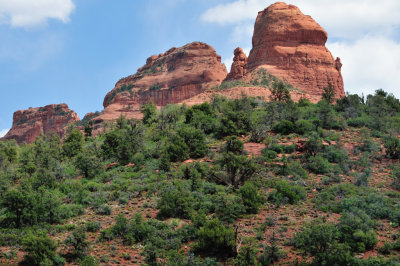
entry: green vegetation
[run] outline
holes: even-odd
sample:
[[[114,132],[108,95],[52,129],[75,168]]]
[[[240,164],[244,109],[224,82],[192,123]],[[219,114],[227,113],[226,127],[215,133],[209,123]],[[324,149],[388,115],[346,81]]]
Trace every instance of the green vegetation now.
[[[116,95],[122,92],[128,91],[129,93],[134,86],[134,84],[124,84],[122,85],[116,89],[115,88],[107,98],[107,101],[105,103],[106,105],[110,103],[114,99]]]
[[[40,136],[31,144],[17,145],[15,141],[0,141],[0,264],[51,265],[147,264],[152,265],[287,265],[397,265],[400,248],[400,144],[399,140],[400,102],[381,90],[365,98],[350,94],[334,103],[329,85],[323,99],[315,105],[304,99],[295,104],[288,96],[291,88],[260,70],[254,81],[274,89],[272,102],[247,97],[231,100],[214,96],[210,102],[190,107],[183,105],[168,105],[158,111],[152,102],[142,105],[143,120],[128,120],[122,116],[98,135],[92,136],[89,128],[84,133],[71,127],[63,140],[55,134]]]

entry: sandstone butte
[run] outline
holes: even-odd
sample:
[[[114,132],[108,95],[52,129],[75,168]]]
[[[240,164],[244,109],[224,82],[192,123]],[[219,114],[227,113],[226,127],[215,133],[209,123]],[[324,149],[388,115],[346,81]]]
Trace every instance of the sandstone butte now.
[[[282,2],[278,2],[258,13],[254,28],[254,32],[252,42],[252,49],[249,55],[247,68],[249,73],[261,67],[265,68],[269,73],[283,80],[297,88],[305,92],[306,97],[321,97],[324,87],[331,83],[336,93],[336,97],[340,98],[345,96],[343,81],[341,73],[342,64],[339,57],[335,60],[330,52],[325,46],[328,36],[325,30],[309,16],[304,15],[295,5],[288,5]]]
[[[262,67],[270,74],[290,84],[298,90],[291,90],[292,99],[297,100],[304,96],[315,103],[321,99],[324,88],[330,83],[334,88],[337,98],[345,96],[341,71],[342,64],[339,58],[335,59],[325,45],[328,37],[326,31],[309,16],[304,15],[296,6],[278,2],[259,12],[255,24],[252,42],[253,46],[248,58],[241,48],[235,49],[230,74],[227,73],[225,65],[221,63],[221,58],[210,45],[199,42],[194,42],[178,48],[171,48],[165,53],[149,57],[143,67],[139,68],[136,74],[129,76],[118,81],[113,89],[105,96],[103,104],[104,110],[99,114],[90,113],[85,117],[85,121],[92,119],[94,123],[95,134],[101,129],[105,121],[115,120],[122,115],[128,118],[141,119],[140,105],[152,101],[159,107],[172,103],[184,103],[188,105],[200,104],[211,99],[213,95],[221,95],[231,98],[239,98],[244,94],[255,97],[259,96],[267,100],[271,93],[270,88],[255,86],[240,86],[222,90],[213,90],[224,81],[231,81],[240,80],[248,83]],[[53,131],[62,136],[65,132],[68,125],[79,120],[75,112],[69,110],[67,105],[61,104],[15,112],[13,126],[4,139],[16,139],[18,143],[26,142],[30,143],[41,133],[46,133]]]
[[[221,58],[211,46],[207,44],[199,42],[194,42],[179,48],[171,48],[165,53],[149,57],[145,65],[138,69],[137,73],[122,79],[117,82],[114,89],[107,94],[103,102],[104,110],[95,120],[109,120],[116,119],[122,114],[129,118],[137,118],[141,116],[140,111],[140,106],[144,103],[152,101],[158,106],[164,106],[171,103],[180,103],[220,84],[227,77],[227,71],[225,65],[221,63]]]
[[[67,104],[52,104],[44,107],[34,108],[30,108],[26,110],[19,110],[13,113],[13,123],[12,127],[3,139],[8,140],[12,139],[16,140],[19,144],[24,143],[32,143],[35,139],[35,138],[41,134],[47,134],[51,132],[57,133],[61,137],[65,134],[67,127],[74,122],[79,121],[79,117],[74,111],[70,110]]]

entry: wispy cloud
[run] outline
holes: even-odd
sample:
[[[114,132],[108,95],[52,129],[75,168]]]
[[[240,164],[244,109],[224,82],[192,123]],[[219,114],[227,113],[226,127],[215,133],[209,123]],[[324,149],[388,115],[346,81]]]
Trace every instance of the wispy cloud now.
[[[42,25],[46,23],[48,19],[54,19],[59,20],[65,23],[69,22],[71,14],[75,7],[72,0],[0,0],[0,23],[5,24],[9,24],[13,27],[33,27]]]
[[[4,129],[0,130],[0,138],[5,136],[9,130],[10,129]]]

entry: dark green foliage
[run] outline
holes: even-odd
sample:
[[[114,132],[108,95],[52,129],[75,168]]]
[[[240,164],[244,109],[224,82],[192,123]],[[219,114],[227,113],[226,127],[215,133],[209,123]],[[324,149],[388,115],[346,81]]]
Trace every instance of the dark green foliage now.
[[[19,191],[15,190],[11,190],[6,193],[1,201],[1,207],[6,209],[6,218],[3,223],[10,227],[15,226],[16,228],[20,228],[24,222],[24,219],[27,212],[27,209],[31,208],[32,203],[28,197]]]
[[[126,235],[124,236],[125,242],[125,243],[130,244],[137,243],[142,241],[146,239],[151,233],[152,229],[150,225],[145,221],[140,213],[137,213],[132,219],[128,226]]]
[[[269,149],[264,149],[262,152],[267,161],[275,159],[277,156],[277,152]]]
[[[170,159],[170,161],[176,162],[179,161],[183,161],[189,158],[189,148],[184,139],[178,135],[174,134],[168,138],[166,142],[165,151],[166,157]]]
[[[258,259],[260,265],[265,266],[273,265],[275,263],[285,256],[285,252],[278,247],[277,243],[277,239],[274,231],[273,230],[273,234],[269,241],[271,245],[266,245],[264,248],[263,252]]]
[[[86,233],[86,228],[82,226],[78,226],[70,235],[68,235],[65,241],[66,246],[71,246],[73,249],[72,254],[77,258],[83,258],[85,255],[89,247],[89,244]]]
[[[301,187],[297,185],[293,185],[289,182],[284,180],[278,180],[274,182],[273,186],[276,190],[270,193],[268,199],[278,205],[287,203],[294,204],[301,200],[305,199],[306,195],[305,190]]]
[[[303,135],[312,131],[314,127],[312,123],[308,120],[297,120],[294,126],[294,131],[298,134]]]
[[[16,162],[18,157],[17,144],[15,141],[1,141],[0,144],[0,167],[4,166],[6,162],[11,163],[12,163]]]
[[[72,129],[67,136],[62,147],[63,151],[66,156],[70,158],[76,156],[82,149],[84,141],[84,138],[81,132],[77,129]]]
[[[101,264],[92,256],[84,256],[82,260],[81,258],[79,265],[82,266],[97,266]]]
[[[203,132],[200,130],[190,126],[183,126],[185,127],[181,127],[178,131],[179,136],[181,136],[188,147],[189,153],[190,158],[201,158],[205,156],[207,152],[208,148],[206,144],[205,136]]]
[[[303,229],[303,231],[297,234],[294,239],[295,247],[300,249],[314,257],[314,261],[313,261],[315,265],[347,265],[350,258],[351,260],[351,255],[349,249],[347,245],[339,243],[340,233],[336,226],[331,224],[314,224],[316,225],[311,225]]]
[[[258,253],[255,243],[250,239],[245,239],[234,262],[234,266],[253,266],[257,265],[257,251]]]
[[[143,115],[143,120],[142,118],[143,124],[147,125],[150,124],[155,121],[156,118],[157,108],[153,101],[149,101],[151,102],[142,105],[141,107],[141,111]]]
[[[366,98],[355,95],[348,95],[334,103],[327,98],[315,105],[303,99],[298,103],[281,99],[266,103],[261,100],[247,97],[233,100],[215,96],[210,103],[188,107],[184,105],[169,105],[158,111],[152,103],[142,106],[144,121],[128,120],[121,116],[115,123],[104,124],[104,132],[89,138],[92,127],[86,129],[86,138],[71,126],[63,144],[57,134],[40,135],[33,143],[19,146],[13,141],[0,141],[0,244],[6,251],[1,259],[6,264],[14,260],[20,246],[24,246],[28,259],[25,265],[65,265],[65,259],[56,255],[54,245],[46,234],[58,239],[68,238],[60,250],[70,263],[85,265],[99,265],[94,257],[87,256],[88,237],[100,234],[99,241],[115,240],[101,245],[109,248],[110,255],[98,257],[102,264],[112,264],[124,258],[123,264],[147,263],[153,265],[213,265],[226,264],[249,265],[296,264],[291,253],[287,260],[282,260],[285,254],[279,245],[294,245],[301,253],[296,253],[300,263],[311,265],[394,265],[399,248],[397,228],[400,222],[399,170],[396,163],[399,158],[400,104],[394,97],[381,90]],[[269,88],[274,80],[263,70],[252,74],[252,81]],[[139,259],[115,249],[120,243],[144,250]],[[245,152],[243,141],[266,144],[261,157],[254,157],[252,148]],[[303,223],[309,219],[312,225],[307,225],[292,239],[287,239],[298,220]],[[121,212],[110,226],[103,224],[101,215],[110,215]],[[243,241],[243,236],[254,233],[259,242]],[[391,231],[391,238],[381,242],[377,236]],[[369,259],[359,259],[364,251],[373,254]],[[262,209],[268,214],[257,215],[265,200],[269,201]],[[180,162],[190,158],[198,158],[197,163]],[[351,128],[343,132],[337,132],[346,128],[346,120],[349,125],[362,128]],[[78,225],[70,224],[70,218],[75,216]],[[150,219],[158,209],[158,219]],[[277,217],[272,216],[281,210],[285,212]],[[378,250],[384,258],[374,257]],[[264,238],[272,232],[273,236],[268,240]],[[317,214],[324,222],[314,219]],[[283,206],[296,203],[297,207]]]
[[[83,152],[77,155],[75,159],[75,165],[76,167],[84,177],[88,178],[92,178],[103,171],[103,166],[101,161],[95,154],[87,152],[83,153]]]
[[[273,131],[277,133],[279,133],[285,135],[289,134],[294,132],[295,127],[293,123],[292,122],[287,120],[284,120],[278,123],[273,126]]]
[[[392,159],[396,159],[400,158],[400,141],[398,137],[396,136],[387,136],[385,139],[384,146],[386,150],[386,155],[387,157]]]
[[[318,156],[308,158],[307,168],[311,171],[317,174],[325,174],[331,171],[331,166],[328,160],[321,156],[317,155]]]
[[[240,188],[239,193],[241,196],[247,213],[251,213],[256,214],[258,213],[259,209],[263,202],[263,200],[256,187],[253,182],[247,182],[241,187]]]
[[[213,198],[213,202],[215,202],[215,211],[218,216],[222,221],[231,223],[235,222],[237,218],[239,218],[242,214],[246,213],[246,207],[245,207],[243,202],[242,197],[239,196],[234,194],[222,193],[217,193]]]
[[[159,199],[157,206],[159,210],[158,217],[163,218],[173,217],[182,218],[190,218],[192,210],[192,204],[193,200],[190,191],[184,186],[186,185],[182,182],[177,181],[172,184],[164,188],[164,189],[161,193],[160,201]]]
[[[328,83],[328,86],[323,88],[323,91],[322,98],[328,102],[332,104],[334,102],[335,98],[335,92],[333,87],[331,83]]]
[[[235,255],[236,251],[235,249],[236,247],[234,229],[225,227],[217,218],[207,221],[204,226],[200,228],[197,234],[198,242],[196,246],[196,250],[209,254],[216,256],[223,257],[230,257]]]
[[[340,219],[338,226],[338,228],[341,233],[340,238],[342,242],[346,243],[350,246],[353,251],[359,252],[363,252],[369,250],[375,246],[377,242],[377,238],[372,228],[373,222],[367,214],[364,211],[355,209],[350,212],[345,212]]]
[[[100,222],[96,221],[91,221],[86,224],[86,228],[87,232],[98,232],[100,230],[101,226]]]
[[[56,256],[56,252],[57,246],[54,240],[53,240],[44,234],[32,235],[34,234],[29,234],[22,240],[23,249],[26,253],[23,263],[26,265],[52,265],[52,262]]]
[[[105,158],[110,159],[116,160],[122,164],[127,164],[133,161],[133,157],[136,153],[142,149],[143,143],[143,125],[136,122],[132,120],[127,120],[126,121],[124,117],[120,117],[117,122],[117,128],[105,134],[105,139],[101,147],[103,154]]]
[[[274,83],[273,81],[271,92],[271,100],[279,102],[283,102],[288,103],[286,102],[290,101],[290,93],[286,85],[281,81],[275,81]]]

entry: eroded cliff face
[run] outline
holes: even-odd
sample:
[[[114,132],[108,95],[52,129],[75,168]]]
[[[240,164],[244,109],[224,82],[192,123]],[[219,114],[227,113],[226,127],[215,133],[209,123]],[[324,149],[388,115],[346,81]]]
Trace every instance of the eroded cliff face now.
[[[226,78],[227,74],[225,65],[221,63],[221,58],[212,47],[207,44],[199,42],[194,42],[179,48],[172,48],[163,54],[150,56],[143,67],[139,68],[137,73],[131,76],[124,78],[117,82],[115,88],[106,95],[103,104],[105,108],[103,112],[97,119],[108,120],[118,118],[122,113],[128,117],[136,118],[141,116],[137,112],[141,104],[152,101],[158,106],[162,106],[172,103],[179,103],[219,84]]]
[[[341,73],[341,63],[339,57],[335,60],[330,52],[325,46],[328,36],[325,30],[309,16],[304,15],[296,6],[279,2],[270,6],[258,14],[254,28],[254,33],[252,42],[253,46],[249,55],[247,68],[249,72],[254,71],[261,67],[265,68],[271,74],[283,80],[297,88],[304,91],[306,96],[314,97],[322,95],[324,86],[326,88],[330,82],[334,88],[338,98],[345,97],[343,81]]]
[[[248,59],[242,48],[239,47],[234,50],[234,54],[233,63],[232,63],[230,72],[227,77],[226,80],[235,80],[240,79],[246,76],[247,72],[247,69]]]
[[[9,132],[2,138],[6,140],[14,139],[20,144],[24,142],[27,143],[32,143],[41,133],[46,134],[53,132],[62,137],[66,132],[67,127],[72,123],[80,120],[77,114],[69,108],[67,104],[52,104],[44,107],[32,108],[25,110],[21,110],[14,112],[13,119],[13,125]]]

